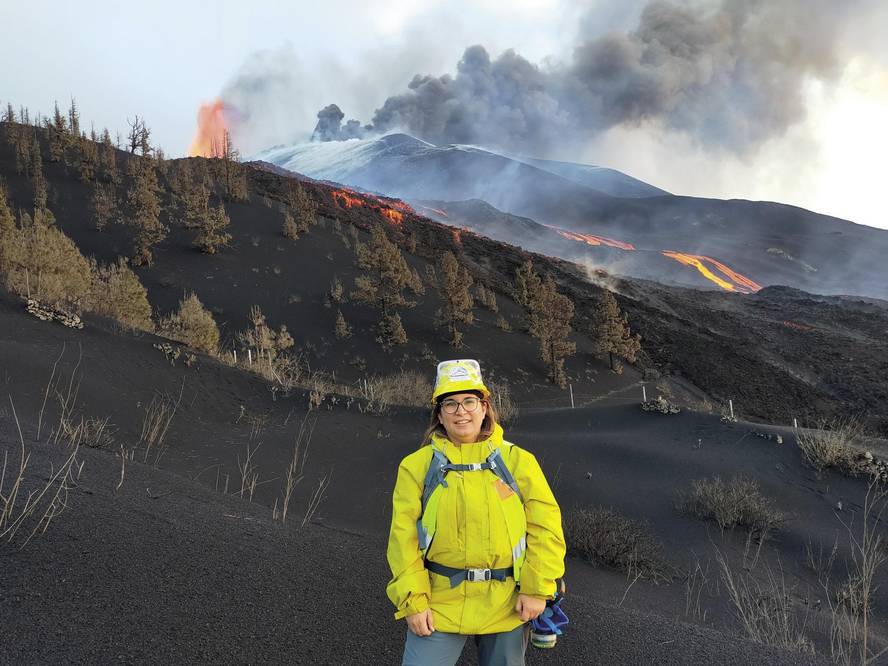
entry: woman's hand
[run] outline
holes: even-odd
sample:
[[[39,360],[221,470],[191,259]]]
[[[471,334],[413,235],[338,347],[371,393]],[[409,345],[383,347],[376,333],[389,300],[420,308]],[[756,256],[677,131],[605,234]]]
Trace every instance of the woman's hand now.
[[[434,630],[433,618],[431,608],[426,610],[406,617],[408,627],[415,635],[422,637],[429,636]]]
[[[519,594],[515,609],[519,614],[523,623],[537,618],[545,609],[546,605],[546,601],[532,596]]]

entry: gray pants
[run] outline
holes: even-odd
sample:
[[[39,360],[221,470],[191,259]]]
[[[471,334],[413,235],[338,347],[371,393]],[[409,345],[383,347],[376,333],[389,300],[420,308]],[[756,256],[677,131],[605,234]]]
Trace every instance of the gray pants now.
[[[402,666],[453,666],[459,659],[468,635],[448,633],[435,631],[430,636],[420,637],[408,630]],[[525,654],[529,633],[529,624],[522,624],[512,631],[492,634],[475,635],[474,639],[478,653],[480,666],[525,666]]]

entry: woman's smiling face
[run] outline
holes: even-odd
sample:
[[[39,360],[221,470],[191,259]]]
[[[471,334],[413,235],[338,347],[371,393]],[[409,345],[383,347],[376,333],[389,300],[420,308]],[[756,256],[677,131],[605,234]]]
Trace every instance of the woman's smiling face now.
[[[487,404],[474,393],[467,392],[445,396],[438,411],[439,420],[446,430],[449,440],[455,444],[470,443],[478,441],[484,419],[487,413]],[[467,398],[479,401],[477,407],[474,411],[468,412],[462,404]],[[448,414],[444,407],[448,403],[460,403],[455,413]]]

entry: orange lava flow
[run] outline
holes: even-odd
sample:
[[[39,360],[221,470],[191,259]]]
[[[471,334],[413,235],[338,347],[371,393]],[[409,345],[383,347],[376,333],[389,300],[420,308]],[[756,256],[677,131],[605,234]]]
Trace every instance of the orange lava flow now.
[[[212,103],[201,105],[198,115],[198,127],[188,151],[188,156],[209,157],[207,158],[223,157],[228,129],[224,113],[224,105],[222,100],[218,99]]]
[[[380,209],[381,214],[393,223],[399,225],[403,223],[404,217],[404,213],[388,208]]]
[[[454,241],[457,245],[461,245],[462,243],[461,238],[462,230],[458,229],[451,229]]]
[[[357,197],[352,196],[346,192],[341,190],[334,190],[332,193],[332,197],[341,205],[347,208],[350,208],[354,206],[360,206],[364,205],[364,201]]]
[[[663,251],[662,254],[685,265],[694,267],[707,279],[713,282],[723,289],[730,291],[737,291],[741,293],[752,293],[761,289],[760,285],[749,279],[737,273],[722,263],[705,256],[688,254],[672,251]],[[719,277],[703,263],[707,262],[725,277]]]
[[[633,244],[620,241],[600,236],[588,234],[584,234],[552,227],[554,231],[563,237],[572,240],[594,246],[605,246],[630,251],[637,249]]]

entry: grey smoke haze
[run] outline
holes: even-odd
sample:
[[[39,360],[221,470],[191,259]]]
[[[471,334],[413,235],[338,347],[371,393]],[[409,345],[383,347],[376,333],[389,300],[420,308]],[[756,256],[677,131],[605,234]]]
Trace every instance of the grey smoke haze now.
[[[388,97],[374,114],[369,127],[352,120],[343,129],[327,115],[332,105],[319,113],[318,138],[337,139],[402,130],[436,144],[472,143],[539,155],[579,139],[587,139],[617,125],[661,124],[665,129],[685,132],[708,148],[744,153],[805,118],[804,86],[813,79],[830,80],[842,73],[838,48],[843,26],[861,2],[821,0],[729,0],[683,3],[656,0],[645,5],[636,28],[630,32],[581,36],[568,63],[536,65],[511,49],[494,58],[480,44],[466,48],[454,75],[415,75],[405,92]],[[591,30],[587,22],[581,22],[580,30]]]

